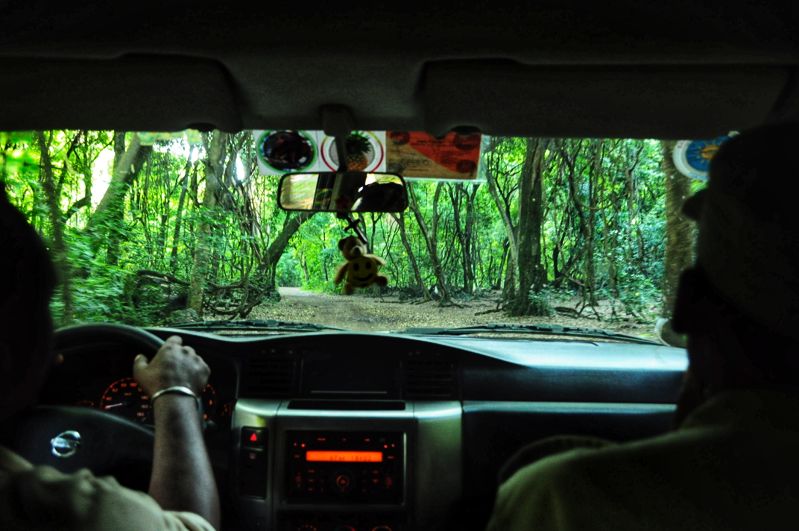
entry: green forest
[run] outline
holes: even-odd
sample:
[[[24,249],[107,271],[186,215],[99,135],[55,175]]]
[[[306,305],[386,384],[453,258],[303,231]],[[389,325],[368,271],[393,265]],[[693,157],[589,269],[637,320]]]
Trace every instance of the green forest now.
[[[150,145],[136,132],[58,130],[0,134],[0,177],[12,202],[23,212],[48,245],[61,280],[52,304],[57,323],[108,321],[150,325],[208,319],[242,319],[281,304],[280,287],[344,298],[332,281],[342,260],[336,242],[346,235],[342,222],[329,213],[286,213],[277,207],[276,194],[279,177],[259,175],[251,133],[206,132],[156,140]],[[402,214],[362,214],[371,252],[385,258],[389,286],[352,296],[393,302],[393,311],[401,313],[403,305],[425,305],[444,314],[448,308],[468,309],[474,301],[489,301],[493,320],[523,316],[545,322],[558,315],[594,321],[594,326],[610,328],[619,323],[649,324],[669,313],[679,272],[692,261],[693,227],[680,213],[681,202],[702,184],[677,173],[670,158],[673,142],[656,140],[484,137],[479,181],[472,182],[409,180],[409,208]]]

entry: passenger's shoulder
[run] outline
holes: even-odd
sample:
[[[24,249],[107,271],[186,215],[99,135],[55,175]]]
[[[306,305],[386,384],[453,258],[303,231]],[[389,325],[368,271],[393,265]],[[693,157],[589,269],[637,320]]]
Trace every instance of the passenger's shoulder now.
[[[654,468],[668,467],[673,455],[676,459],[685,455],[686,448],[702,446],[715,436],[707,430],[680,430],[649,439],[597,448],[584,448],[565,451],[539,460],[520,469],[500,487],[500,497],[525,499],[529,500],[537,496],[557,497],[561,491],[568,492],[570,500],[578,500],[581,493],[593,496],[597,491],[610,490],[621,482],[637,483],[638,478],[652,472]]]
[[[502,485],[502,490],[517,490],[532,494],[539,486],[544,487],[548,490],[564,481],[570,482],[577,476],[581,475],[585,469],[596,466],[610,456],[616,455],[615,448],[607,449],[576,449],[562,452],[539,460],[520,469]]]
[[[544,458],[520,469],[501,485],[497,496],[490,530],[537,529],[541,530],[560,529],[608,528],[620,515],[613,509],[619,495],[633,485],[645,483],[647,466],[640,466],[641,463],[654,463],[660,441],[648,441],[644,443],[623,444],[602,448],[591,448],[570,450]],[[638,464],[630,464],[630,458]]]
[[[587,496],[579,491],[585,489],[585,482],[582,478],[588,477],[585,467],[586,457],[604,450],[580,449],[568,451],[545,458],[520,469],[500,486],[489,528],[490,531],[513,531],[519,529],[538,529],[544,531],[551,529],[569,529],[578,524],[579,517],[578,512],[569,508],[578,500]]]

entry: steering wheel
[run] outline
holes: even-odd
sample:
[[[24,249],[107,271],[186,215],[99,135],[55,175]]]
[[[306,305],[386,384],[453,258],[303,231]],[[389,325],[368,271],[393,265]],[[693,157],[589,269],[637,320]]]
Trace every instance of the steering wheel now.
[[[63,472],[70,473],[82,468],[87,468],[97,475],[111,474],[118,476],[119,481],[134,487],[141,487],[141,480],[148,481],[152,462],[154,435],[152,431],[130,420],[108,413],[86,407],[70,406],[38,406],[23,415],[16,427],[11,448],[35,465],[49,465]],[[55,351],[72,348],[97,342],[111,342],[122,343],[152,357],[163,343],[161,339],[146,331],[130,326],[111,324],[87,324],[58,329],[55,333]]]

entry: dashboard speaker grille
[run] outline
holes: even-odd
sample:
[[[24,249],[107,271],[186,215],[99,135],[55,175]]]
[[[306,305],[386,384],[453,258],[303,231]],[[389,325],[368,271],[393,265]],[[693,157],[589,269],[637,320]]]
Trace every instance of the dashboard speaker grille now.
[[[296,364],[294,358],[284,357],[265,356],[263,357],[254,357],[249,360],[244,376],[246,383],[245,387],[247,396],[256,397],[284,397],[292,395],[295,391],[296,373]]]
[[[405,399],[454,399],[458,397],[457,374],[455,363],[445,360],[411,359],[406,360],[404,374],[405,378],[404,389]]]

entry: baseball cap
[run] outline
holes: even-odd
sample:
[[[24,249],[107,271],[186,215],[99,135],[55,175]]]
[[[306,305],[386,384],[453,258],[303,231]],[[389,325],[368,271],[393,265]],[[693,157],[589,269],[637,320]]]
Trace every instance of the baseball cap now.
[[[799,123],[784,123],[759,127],[741,133],[723,144],[710,164],[708,187],[687,200],[682,208],[686,216],[698,222],[697,265],[704,270],[711,285],[738,311],[761,325],[792,338],[799,339],[799,214],[799,199],[797,183],[799,179]]]

